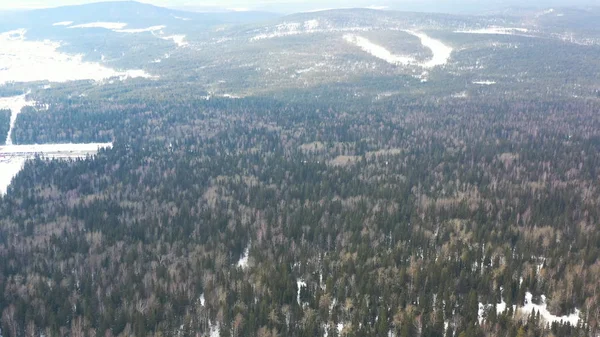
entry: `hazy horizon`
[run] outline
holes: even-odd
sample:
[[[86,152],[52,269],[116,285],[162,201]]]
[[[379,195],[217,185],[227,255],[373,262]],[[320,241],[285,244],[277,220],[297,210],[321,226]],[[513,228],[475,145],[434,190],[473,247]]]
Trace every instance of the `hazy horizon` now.
[[[483,1],[473,0],[462,0],[458,1],[448,0],[352,0],[348,1],[334,0],[325,1],[311,0],[306,1],[298,0],[286,0],[282,1],[274,0],[226,0],[222,1],[208,0],[193,1],[189,0],[138,0],[142,2],[158,6],[188,10],[248,10],[265,11],[286,13],[324,9],[329,9],[355,7],[364,7],[382,9],[433,12],[474,12],[492,10],[496,10],[513,6],[533,8],[539,7],[596,5],[593,0],[574,0],[570,1],[560,0],[542,0],[532,1],[524,5],[522,1],[514,0],[487,0]],[[50,0],[46,1],[34,0],[23,0],[16,3],[12,0],[0,0],[0,10],[24,10],[96,3],[105,1],[89,0]]]

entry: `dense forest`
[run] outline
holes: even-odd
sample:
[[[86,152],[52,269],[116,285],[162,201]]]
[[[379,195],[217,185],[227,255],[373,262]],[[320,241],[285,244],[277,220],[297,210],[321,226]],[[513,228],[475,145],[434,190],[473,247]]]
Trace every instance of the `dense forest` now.
[[[10,128],[10,123],[11,111],[6,109],[0,109],[0,145],[4,145],[6,141],[6,137],[2,137],[1,135],[6,135],[8,132]]]
[[[275,100],[268,98],[175,100],[170,98],[111,101],[87,98],[54,102],[48,111],[26,109],[19,117],[14,136],[19,143],[113,141],[114,147],[84,160],[61,161],[38,158],[28,162],[0,202],[0,307],[2,336],[258,336],[457,336],[596,336],[600,330],[600,230],[600,121],[598,100],[575,99],[505,99],[482,95],[460,100],[421,97],[387,98],[376,103],[332,97],[322,100]],[[580,311],[578,324],[548,322],[538,310],[524,316],[520,310],[529,294],[557,317]],[[507,310],[497,311],[496,303],[505,303]]]

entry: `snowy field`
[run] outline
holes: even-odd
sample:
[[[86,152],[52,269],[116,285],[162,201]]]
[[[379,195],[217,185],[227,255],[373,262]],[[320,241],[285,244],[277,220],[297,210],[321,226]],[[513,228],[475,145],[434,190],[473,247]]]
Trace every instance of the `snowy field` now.
[[[93,143],[89,144],[54,144],[32,145],[12,145],[0,146],[0,195],[6,194],[8,188],[13,179],[21,170],[26,161],[32,158],[36,155],[40,155],[49,158],[63,158],[67,159],[84,158],[89,155],[96,154],[100,149],[107,148],[112,148],[112,143]]]
[[[32,41],[26,39],[27,30],[23,29],[0,33],[0,85],[10,82],[31,82],[38,81],[63,82],[79,80],[90,80],[101,81],[112,77],[129,78],[141,77],[146,78],[153,77],[142,70],[133,70],[119,71],[105,67],[98,63],[88,62],[83,61],[83,54],[76,55],[66,54],[59,51],[60,43],[46,40],[42,41]]]
[[[496,35],[520,35],[528,32],[529,30],[524,28],[504,27],[488,27],[480,29],[462,30],[458,30],[454,33],[473,34]]]
[[[407,33],[419,38],[423,46],[431,50],[433,56],[430,60],[423,62],[418,62],[414,57],[402,55],[396,55],[392,53],[384,47],[376,44],[363,37],[352,34],[347,34],[344,36],[344,40],[349,43],[355,45],[373,56],[394,65],[402,66],[403,65],[415,65],[424,68],[432,68],[447,64],[452,53],[453,49],[440,41],[432,38],[425,34],[412,31],[404,31]]]

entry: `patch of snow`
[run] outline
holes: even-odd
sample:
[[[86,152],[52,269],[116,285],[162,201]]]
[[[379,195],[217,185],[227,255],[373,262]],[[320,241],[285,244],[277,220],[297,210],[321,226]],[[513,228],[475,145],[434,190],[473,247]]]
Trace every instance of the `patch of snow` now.
[[[237,267],[244,269],[246,269],[248,266],[249,254],[250,244],[245,250],[241,258],[240,259],[237,264]]]
[[[341,335],[342,331],[343,331],[344,325],[343,323],[338,323],[337,326],[338,335]]]
[[[82,54],[72,55],[59,52],[60,43],[49,41],[31,41],[25,39],[26,29],[15,30],[0,34],[0,44],[3,50],[0,54],[0,63],[2,67],[0,71],[0,85],[10,82],[30,82],[46,80],[52,82],[63,82],[79,80],[93,80],[98,81],[114,77],[128,78],[137,77],[152,78],[152,76],[140,70],[117,71],[103,66],[98,63],[84,62]]]
[[[174,18],[177,19],[184,21],[188,21],[192,20],[190,18],[182,17],[177,16],[173,15]]]
[[[211,337],[220,337],[220,326],[218,323],[214,325],[210,324],[209,325],[210,334],[208,335]]]
[[[52,25],[53,26],[69,26],[74,23],[72,22],[74,21],[64,21],[60,22],[57,22]]]
[[[225,98],[236,99],[240,99],[241,97],[236,95],[228,94],[224,94],[221,96]]]
[[[167,27],[163,25],[158,25],[160,26],[152,26],[147,28],[135,29],[114,29],[113,31],[121,33],[137,33],[150,32],[159,31]]]
[[[525,28],[503,27],[499,27],[491,26],[493,27],[488,27],[480,29],[462,30],[458,30],[453,33],[474,34],[480,34],[501,35],[517,35],[520,33],[526,33],[530,31]]]
[[[11,112],[10,125],[5,144],[9,146],[13,144],[12,141],[12,131],[14,127],[16,122],[17,116],[21,111],[23,107],[27,106],[31,106],[35,105],[35,102],[26,100],[27,93],[22,95],[10,97],[4,97],[0,98],[0,109],[9,109]]]
[[[301,297],[300,299],[301,293],[301,288],[307,286],[306,282],[301,279],[298,279],[297,282],[297,302],[301,307]]]
[[[535,304],[532,302],[533,296],[530,292],[526,292],[524,307],[520,308],[520,312],[526,315],[530,315],[534,311],[539,312],[541,319],[550,324],[555,322],[564,324],[568,323],[572,326],[576,326],[579,322],[580,318],[579,316],[580,312],[577,308],[575,312],[569,315],[559,316],[552,315],[547,309],[547,305],[545,301],[545,296],[542,296],[542,304]]]
[[[417,37],[421,40],[422,45],[430,49],[433,55],[432,59],[426,62],[421,64],[422,67],[427,68],[431,68],[442,65],[447,64],[453,50],[452,48],[446,45],[440,41],[432,38],[425,34],[411,31],[405,31],[408,33]]]
[[[102,28],[110,30],[116,30],[123,29],[126,25],[127,27],[127,23],[115,22],[93,22],[91,23],[81,24],[68,27],[71,29],[80,28]]]
[[[333,28],[319,28],[323,25],[316,20],[309,20],[302,24],[298,23],[283,23],[274,27],[271,32],[259,34],[250,39],[252,42],[261,40],[285,37],[307,34],[309,34],[339,32],[362,32],[371,31],[373,27],[355,27]]]
[[[421,40],[421,43],[432,51],[433,56],[430,60],[423,62],[418,62],[414,57],[393,54],[385,48],[374,43],[363,37],[352,34],[348,34],[344,35],[344,39],[348,42],[357,46],[366,52],[393,65],[416,65],[425,68],[431,68],[446,64],[451,56],[453,49],[440,41],[432,38],[423,33],[420,33],[412,31],[404,31],[407,33],[417,37]]]
[[[416,63],[416,61],[413,57],[394,55],[388,50],[386,48],[376,44],[365,38],[357,35],[351,34],[347,34],[343,37],[346,42],[353,44],[375,57],[383,60],[391,64],[396,65],[408,65]]]
[[[32,158],[36,155],[42,155],[47,158],[84,158],[88,155],[97,153],[97,151],[103,148],[112,148],[112,143],[93,143],[89,144],[59,144],[27,145],[12,145],[0,146],[0,195],[6,194],[7,190],[11,183],[13,178],[22,170],[24,164],[27,160]]]
[[[0,154],[0,196],[5,195],[14,177],[22,170],[25,163],[27,159],[22,157],[18,157],[5,159],[3,155]]]
[[[471,82],[474,84],[481,85],[489,85],[487,86],[492,85],[497,83],[494,81],[487,80],[485,81],[475,81]]]
[[[320,23],[318,20],[312,19],[314,20],[309,20],[304,22],[304,29],[309,30],[313,30],[317,29],[320,25]]]
[[[172,35],[168,36],[160,36],[158,37],[164,40],[168,40],[172,41],[179,47],[184,47],[189,45],[189,43],[185,41],[186,37],[186,35]]]
[[[200,296],[200,302],[201,306],[205,306],[205,296],[203,292]]]

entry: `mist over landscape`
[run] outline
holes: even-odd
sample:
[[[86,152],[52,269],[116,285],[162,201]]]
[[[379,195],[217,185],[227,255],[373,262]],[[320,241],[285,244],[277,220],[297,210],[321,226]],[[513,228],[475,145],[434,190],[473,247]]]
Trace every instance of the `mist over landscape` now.
[[[600,336],[600,7],[593,1],[328,1],[181,1],[115,2],[0,0],[0,337],[103,336],[315,337],[368,336],[395,337]]]

